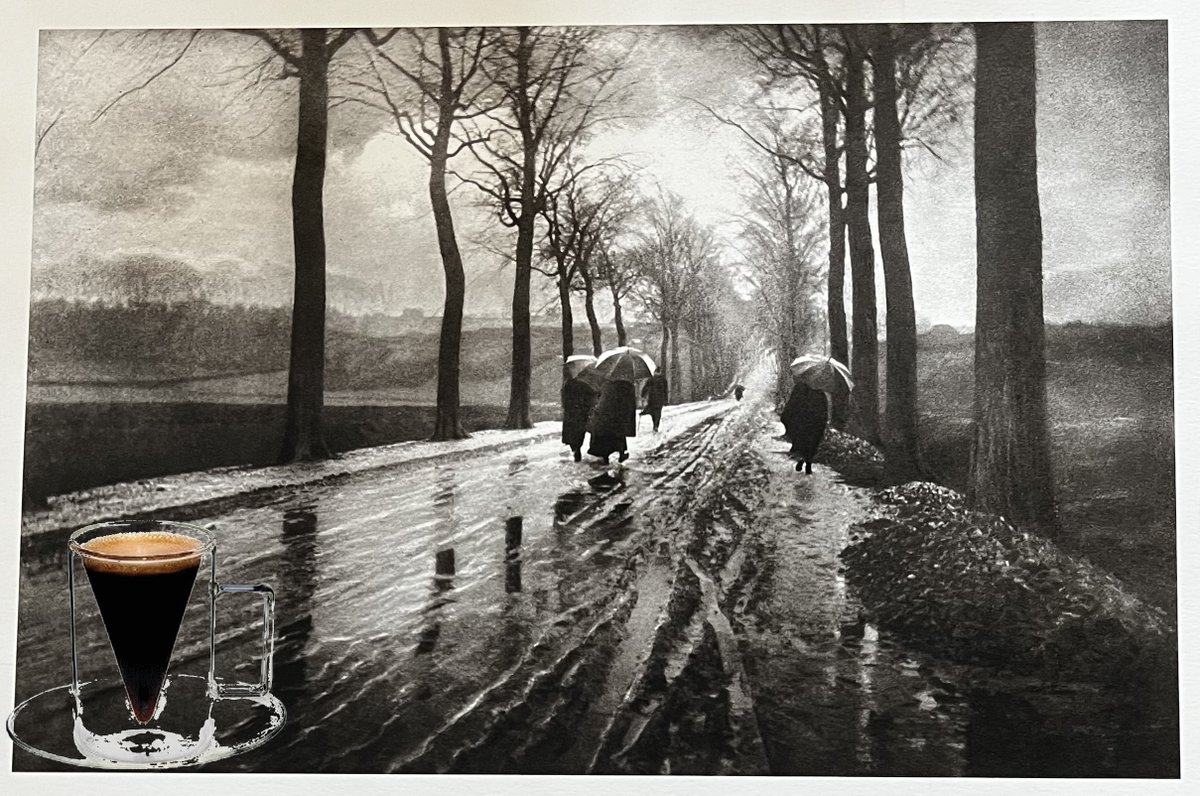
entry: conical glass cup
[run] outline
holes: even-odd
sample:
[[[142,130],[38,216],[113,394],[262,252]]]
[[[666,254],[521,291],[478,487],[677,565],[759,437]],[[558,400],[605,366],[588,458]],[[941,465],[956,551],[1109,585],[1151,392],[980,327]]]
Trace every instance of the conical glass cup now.
[[[89,758],[120,764],[170,764],[202,757],[214,743],[213,702],[223,697],[266,695],[270,689],[273,634],[273,592],[264,585],[221,585],[216,578],[216,542],[205,529],[184,523],[159,521],[125,521],[92,525],[75,532],[69,540],[70,572],[72,691],[75,706],[74,739],[79,752]],[[232,686],[219,683],[215,675],[216,596],[225,593],[257,594],[263,605],[263,651],[259,683]]]

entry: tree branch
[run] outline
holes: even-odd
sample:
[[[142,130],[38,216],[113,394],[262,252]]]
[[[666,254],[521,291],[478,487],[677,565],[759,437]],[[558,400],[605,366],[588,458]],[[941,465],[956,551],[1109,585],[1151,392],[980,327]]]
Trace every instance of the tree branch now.
[[[288,49],[277,39],[271,36],[266,30],[258,29],[226,29],[231,32],[256,38],[264,42],[282,59],[291,66],[297,69],[301,67],[300,57]]]
[[[150,75],[145,81],[138,86],[124,90],[115,98],[93,115],[91,121],[95,122],[103,117],[117,104],[123,99],[131,94],[144,89],[181,60],[201,32],[197,30],[190,30],[188,39],[181,50],[164,66]]]

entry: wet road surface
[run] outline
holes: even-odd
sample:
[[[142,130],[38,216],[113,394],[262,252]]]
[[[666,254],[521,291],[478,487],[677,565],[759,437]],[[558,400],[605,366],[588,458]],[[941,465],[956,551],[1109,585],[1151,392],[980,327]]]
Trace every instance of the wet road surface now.
[[[835,472],[819,466],[811,477],[795,473],[774,421],[765,421],[755,447],[767,472],[767,483],[747,545],[759,567],[744,590],[743,602],[729,610],[744,642],[743,655],[770,770],[773,774],[883,776],[1163,777],[1179,775],[1176,706],[1171,699],[1152,703],[1121,688],[1090,683],[1055,682],[951,664],[912,650],[863,619],[859,603],[845,582],[838,553],[849,543],[848,526],[863,518],[869,504],[865,490],[843,484]]]
[[[259,750],[205,767],[213,771],[767,774],[1039,776],[1162,776],[1172,765],[1170,721],[1087,686],[1024,680],[957,667],[914,653],[863,620],[838,567],[848,528],[865,510],[868,497],[823,468],[807,478],[794,472],[767,406],[750,400],[699,405],[664,420],[664,434],[639,436],[625,466],[574,463],[556,438],[533,436],[525,445],[376,469],[339,479],[251,494],[211,515],[192,517],[219,536],[219,575],[224,582],[269,582],[278,592],[274,691],[288,708],[289,722],[278,737]],[[67,681],[65,553],[58,539],[26,542],[21,572],[17,699]],[[218,675],[253,680],[258,629],[252,605],[221,604]],[[175,666],[204,658],[204,641],[197,632],[180,639]],[[54,768],[18,751],[16,770]]]
[[[439,464],[371,471],[330,484],[287,489],[214,516],[192,518],[218,536],[219,575],[224,582],[268,582],[278,592],[274,690],[289,710],[289,723],[265,749],[210,767],[222,770],[293,771],[432,771],[489,768],[513,763],[528,769],[579,771],[592,763],[587,750],[577,749],[566,759],[534,749],[495,761],[495,734],[519,725],[522,744],[530,744],[526,723],[578,713],[594,689],[578,669],[604,669],[637,599],[637,588],[652,590],[639,566],[659,538],[645,520],[653,504],[687,495],[698,466],[716,457],[715,445],[727,445],[722,416],[734,403],[677,414],[664,434],[640,436],[625,467],[573,462],[557,439],[542,439],[517,449]],[[69,680],[65,623],[41,620],[66,616],[65,555],[55,539],[45,548],[27,543],[22,567],[18,699]],[[219,616],[218,675],[253,680],[256,629],[253,606],[230,603]],[[176,661],[203,656],[202,637],[180,637]],[[41,767],[22,752],[16,766]],[[572,675],[582,682],[563,691],[562,680]],[[542,734],[554,740],[556,725],[547,724]],[[544,701],[545,717],[527,715]],[[591,721],[599,735],[605,722]]]

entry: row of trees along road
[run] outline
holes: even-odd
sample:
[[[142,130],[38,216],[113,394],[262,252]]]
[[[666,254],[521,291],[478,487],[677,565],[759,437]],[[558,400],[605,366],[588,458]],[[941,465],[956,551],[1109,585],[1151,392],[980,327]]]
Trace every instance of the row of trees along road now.
[[[790,171],[810,177],[825,188],[827,260],[821,285],[813,284],[819,268],[810,247],[795,245],[783,264],[795,289],[807,297],[824,286],[830,355],[851,365],[856,387],[852,394],[834,395],[834,422],[872,442],[883,442],[890,476],[899,480],[919,474],[917,435],[915,317],[903,219],[902,147],[919,146],[932,151],[943,130],[960,119],[971,72],[963,57],[963,26],[899,25],[770,25],[733,28],[729,35],[757,65],[762,108],[748,121],[717,116],[742,130],[777,165],[790,163]],[[869,185],[877,186],[877,216],[885,279],[887,327],[887,411],[882,431],[879,424],[877,302],[875,292],[875,256],[869,210]],[[812,327],[812,320],[787,318],[779,339],[781,362],[801,353],[807,341],[795,330]],[[853,346],[849,346],[843,289],[847,251],[851,267]],[[790,303],[796,312],[808,317],[818,314],[811,300]],[[791,213],[811,217],[811,202],[791,202]]]
[[[681,382],[680,337],[715,348],[703,358],[690,357],[689,384],[711,391],[733,372],[739,352],[727,342],[752,317],[731,282],[717,238],[688,215],[679,198],[665,191],[642,198],[623,187],[621,162],[584,162],[581,149],[597,128],[614,120],[626,94],[619,78],[634,43],[601,28],[516,28],[495,29],[328,29],[231,31],[260,41],[266,49],[256,72],[299,81],[292,208],[296,268],[284,461],[327,457],[322,434],[325,298],[323,183],[331,101],[356,103],[380,112],[430,165],[429,192],[446,282],[439,365],[436,439],[466,436],[458,417],[458,365],[465,283],[447,186],[449,176],[478,189],[501,224],[515,230],[511,384],[507,427],[530,427],[530,295],[540,231],[545,273],[557,280],[564,321],[563,354],[572,352],[570,294],[584,292],[594,352],[603,344],[593,305],[597,286],[607,286],[614,305],[619,343],[626,343],[620,303],[631,299],[654,317],[662,329],[660,356],[674,385]],[[968,55],[969,27],[956,25],[776,25],[733,28],[728,35],[757,65],[763,109],[750,121],[731,119],[767,157],[750,170],[743,242],[762,265],[743,274],[757,289],[781,365],[810,340],[821,313],[815,302],[823,270],[830,354],[851,363],[857,385],[849,408],[844,395],[835,396],[835,422],[884,447],[889,473],[898,479],[918,475],[915,316],[904,227],[902,149],[918,146],[934,152],[939,132],[961,120],[973,72]],[[976,436],[972,459],[972,497],[978,505],[1045,528],[1054,525],[1045,422],[1039,219],[1036,180],[1032,27],[1005,23],[977,26],[976,140],[979,294],[976,343]],[[887,317],[887,412],[879,428],[875,272],[868,190],[875,182]],[[810,221],[819,196],[798,179],[803,173],[825,188],[827,263],[816,262],[819,234]],[[851,263],[853,345],[848,347],[842,283],[847,250]],[[108,108],[178,63],[201,33],[184,31],[178,54],[139,86],[121,93]],[[330,65],[338,55],[344,62],[336,94],[330,90]],[[471,165],[453,169],[450,162],[469,150]],[[811,103],[790,101],[808,91]]]
[[[429,198],[444,272],[445,293],[440,340],[435,440],[467,436],[459,418],[459,383],[465,277],[447,181],[476,187],[502,226],[515,230],[512,318],[512,378],[506,427],[530,427],[531,275],[536,270],[557,279],[564,320],[563,355],[572,353],[570,296],[583,293],[595,353],[603,346],[594,299],[605,287],[613,303],[618,344],[628,343],[621,303],[643,298],[642,310],[664,306],[659,288],[638,286],[662,275],[637,270],[646,261],[629,241],[645,234],[627,229],[634,211],[659,206],[629,189],[628,168],[618,160],[588,162],[579,154],[595,130],[616,120],[627,88],[618,79],[637,38],[633,33],[600,29],[516,27],[444,29],[276,29],[131,33],[128,42],[137,47],[150,35],[179,44],[166,63],[138,84],[119,93],[97,116],[144,88],[181,61],[203,36],[237,34],[261,43],[262,58],[239,69],[253,81],[294,80],[297,87],[296,157],[291,195],[295,267],[286,433],[280,460],[295,461],[328,457],[321,426],[324,394],[326,279],[323,198],[330,107],[353,105],[376,114],[429,163]],[[654,315],[667,335],[688,328],[694,345],[702,342],[721,350],[719,368],[692,356],[692,390],[702,381],[709,392],[733,370],[736,358],[715,334],[732,326],[715,314],[731,311],[711,301]],[[731,296],[720,276],[708,272],[703,277],[715,296]],[[465,152],[472,155],[462,167],[451,166]],[[534,263],[539,253],[549,268]]]
[[[1056,528],[1045,413],[1044,334],[1041,287],[1041,234],[1036,181],[1033,26],[1004,23],[981,25],[775,25],[732,28],[727,35],[759,66],[758,107],[740,119],[708,111],[743,132],[765,157],[748,171],[750,186],[742,235],[749,278],[755,284],[780,367],[818,339],[824,319],[830,355],[850,363],[857,386],[851,396],[834,395],[834,423],[884,447],[888,477],[900,481],[920,476],[916,371],[916,322],[904,220],[902,151],[918,146],[937,157],[940,134],[965,117],[974,78],[978,296],[976,336],[975,439],[972,451],[971,498],[975,505],[1049,532]],[[886,412],[879,426],[875,269],[868,191],[876,185],[878,231],[886,297]],[[803,174],[825,188],[826,222],[823,236],[811,224],[818,198],[797,179]],[[848,342],[843,287],[847,250],[851,267],[853,340]],[[828,260],[819,263],[814,240],[823,237]],[[979,61],[972,70],[969,45],[974,34]],[[823,320],[817,302],[823,290],[827,301]]]

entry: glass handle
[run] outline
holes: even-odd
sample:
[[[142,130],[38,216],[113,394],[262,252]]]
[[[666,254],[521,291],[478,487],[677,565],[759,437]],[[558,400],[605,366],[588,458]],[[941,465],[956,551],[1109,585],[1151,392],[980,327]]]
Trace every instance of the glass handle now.
[[[268,586],[262,584],[248,585],[223,585],[217,585],[217,596],[228,593],[239,594],[256,594],[261,598],[264,612],[264,623],[262,645],[262,659],[259,683],[255,684],[239,683],[217,684],[217,698],[265,696],[270,690],[272,685],[273,669],[274,623],[274,608],[275,598],[273,590]]]

